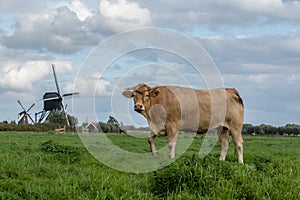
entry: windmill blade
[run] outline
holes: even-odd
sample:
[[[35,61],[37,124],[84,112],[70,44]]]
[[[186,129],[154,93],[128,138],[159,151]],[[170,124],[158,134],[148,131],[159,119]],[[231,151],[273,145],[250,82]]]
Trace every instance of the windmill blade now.
[[[18,122],[24,117],[25,113],[22,113],[18,119]]]
[[[70,126],[70,125],[67,114],[66,109],[66,108],[61,100],[61,105],[63,109],[64,114],[65,114],[67,125]]]
[[[31,116],[28,114],[27,115],[31,121],[33,125],[35,123]]]
[[[55,71],[55,67],[53,63],[52,65],[52,69],[55,80],[55,84],[56,84],[57,91],[60,97],[60,92],[57,79],[56,72]]]
[[[58,97],[50,97],[52,98],[47,98],[41,100],[46,101],[47,101],[61,99]]]
[[[26,112],[29,112],[35,105],[35,103],[33,103],[27,110]]]
[[[42,99],[40,99],[36,100],[36,103],[38,103],[42,101],[44,101],[43,97]]]
[[[35,106],[35,103],[33,103],[28,109],[26,112],[27,117],[28,116],[32,123],[33,125],[35,123],[31,116],[30,116],[28,112]]]
[[[17,100],[17,101],[23,110],[26,112],[26,110],[21,103],[20,100]]]
[[[75,92],[73,93],[67,93],[62,96],[63,97],[75,95],[79,95],[79,92]]]

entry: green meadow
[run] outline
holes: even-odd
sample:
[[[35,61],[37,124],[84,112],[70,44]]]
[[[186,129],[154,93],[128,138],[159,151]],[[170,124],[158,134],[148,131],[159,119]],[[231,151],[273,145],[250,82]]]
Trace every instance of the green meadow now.
[[[116,170],[107,166],[92,156],[83,144],[80,136],[69,133],[65,135],[56,135],[47,133],[15,132],[0,132],[0,199],[286,199],[300,199],[300,137],[264,136],[244,136],[244,164],[238,164],[232,142],[230,146],[229,151],[225,162],[218,161],[220,146],[218,142],[205,158],[199,158],[199,150],[203,141],[203,136],[195,136],[191,145],[180,158],[170,164],[155,171],[142,173],[130,173]],[[147,162],[154,162],[156,158],[151,156],[147,139],[120,134],[109,134],[107,138],[116,146],[130,152],[142,153],[147,156]],[[155,138],[158,150],[166,145],[166,138]],[[97,148],[107,148],[104,143],[99,142]],[[162,159],[169,159],[165,155]],[[88,135],[83,137],[94,137]]]

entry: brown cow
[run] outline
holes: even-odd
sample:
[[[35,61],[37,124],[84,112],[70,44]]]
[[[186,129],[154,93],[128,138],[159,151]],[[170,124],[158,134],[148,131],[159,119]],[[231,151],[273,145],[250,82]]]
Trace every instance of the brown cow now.
[[[156,148],[154,142],[156,136],[168,136],[168,146],[170,150],[170,157],[175,158],[174,152],[177,136],[179,130],[190,130],[195,131],[199,134],[205,133],[209,130],[213,129],[217,129],[219,138],[221,145],[220,161],[225,159],[229,145],[229,133],[232,136],[238,156],[238,161],[243,164],[243,139],[241,134],[244,117],[244,109],[243,102],[236,89],[223,88],[208,90],[199,90],[174,86],[164,86],[150,87],[145,84],[140,84],[130,88],[126,88],[123,92],[123,96],[130,98],[134,98],[134,110],[144,116],[147,120],[152,133],[148,139],[153,156],[157,154]]]

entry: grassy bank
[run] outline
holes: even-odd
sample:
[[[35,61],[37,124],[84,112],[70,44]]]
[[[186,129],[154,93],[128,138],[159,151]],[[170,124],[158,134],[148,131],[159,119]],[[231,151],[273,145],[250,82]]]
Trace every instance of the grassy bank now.
[[[300,199],[300,137],[273,137],[261,136],[255,137],[245,136],[244,156],[245,165],[238,165],[232,143],[230,148],[226,162],[218,162],[220,144],[216,145],[208,156],[203,159],[198,159],[198,152],[203,140],[201,136],[195,138],[192,145],[181,158],[167,167],[154,172],[136,174],[117,171],[106,166],[89,154],[78,136],[70,134],[64,135],[55,135],[43,133],[0,132],[0,199],[200,199]],[[139,138],[128,135],[112,134],[108,137],[115,145],[132,152],[149,152],[149,147],[145,138]],[[157,139],[158,149],[166,144],[166,139]]]

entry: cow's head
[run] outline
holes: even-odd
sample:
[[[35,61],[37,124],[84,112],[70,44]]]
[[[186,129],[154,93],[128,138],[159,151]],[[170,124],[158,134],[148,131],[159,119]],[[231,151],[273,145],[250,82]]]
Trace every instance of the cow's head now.
[[[137,112],[142,113],[150,109],[151,103],[151,98],[152,98],[156,97],[159,93],[159,92],[156,88],[152,88],[148,86],[145,84],[139,84],[135,86],[130,88],[126,88],[123,92],[122,95],[128,98],[133,98],[134,100],[134,110]]]

